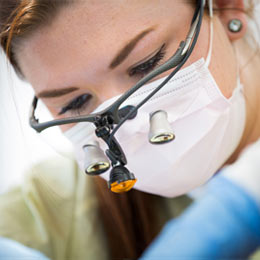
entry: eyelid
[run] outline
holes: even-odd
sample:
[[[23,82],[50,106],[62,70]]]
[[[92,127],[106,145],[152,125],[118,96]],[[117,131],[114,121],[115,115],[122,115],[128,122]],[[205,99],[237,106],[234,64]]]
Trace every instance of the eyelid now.
[[[62,107],[61,112],[60,110],[59,115],[65,114],[68,111],[78,110],[82,108],[81,107],[87,104],[88,103],[89,103],[93,96],[91,94],[87,93],[80,95],[76,97],[72,100],[66,105]],[[82,98],[84,103],[83,103],[80,108],[73,108],[73,104],[75,106],[79,105],[75,102],[79,102],[80,97],[81,98],[81,100]]]
[[[148,61],[155,56],[160,52],[164,50],[166,45],[165,42],[161,47],[156,50],[151,54],[146,57],[140,61],[131,66],[127,71],[128,73],[133,69],[136,67],[137,67]]]

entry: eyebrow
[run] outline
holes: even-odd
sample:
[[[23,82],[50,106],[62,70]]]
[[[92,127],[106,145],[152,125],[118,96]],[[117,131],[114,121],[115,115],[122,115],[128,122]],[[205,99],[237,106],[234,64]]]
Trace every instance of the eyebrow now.
[[[143,38],[149,33],[155,30],[152,26],[151,28],[145,30],[140,33],[134,38],[127,43],[118,53],[112,61],[110,65],[109,66],[110,69],[113,69],[122,63],[129,55],[135,47],[139,41]],[[68,88],[49,90],[43,91],[38,94],[37,95],[38,98],[54,98],[62,96],[78,90],[80,88],[74,87],[70,87]]]
[[[43,91],[38,94],[37,95],[38,98],[53,98],[62,96],[70,93],[75,91],[79,89],[80,88],[74,87],[68,87],[70,88],[57,89],[51,90],[47,90]]]
[[[140,33],[134,38],[126,44],[126,46],[121,49],[112,61],[110,65],[109,66],[110,69],[113,69],[123,62],[128,56],[132,51],[140,40],[146,36],[146,35],[154,30],[153,26],[152,28],[147,29],[144,31]]]

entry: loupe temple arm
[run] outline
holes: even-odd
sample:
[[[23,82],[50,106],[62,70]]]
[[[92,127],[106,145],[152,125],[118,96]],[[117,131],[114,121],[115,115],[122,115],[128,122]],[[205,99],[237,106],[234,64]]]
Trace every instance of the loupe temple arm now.
[[[94,123],[97,119],[99,116],[99,114],[92,114],[85,116],[71,117],[62,119],[58,119],[46,122],[41,123],[40,124],[38,119],[36,119],[35,114],[36,107],[38,102],[38,98],[36,97],[34,97],[31,108],[29,116],[29,122],[30,126],[38,132],[40,132],[39,133],[48,128],[53,126],[57,126],[62,125],[75,123],[82,122],[87,122]]]
[[[120,116],[119,118],[118,113],[119,108],[123,102],[125,102],[128,98],[145,84],[157,76],[165,72],[178,66],[184,59],[189,49],[193,39],[196,32],[197,27],[199,23],[200,18],[200,14],[199,9],[197,13],[196,11],[196,17],[194,17],[194,18],[187,36],[185,40],[181,42],[177,50],[171,58],[163,64],[143,78],[134,86],[121,96],[109,107],[105,110],[102,112],[105,113],[107,112],[113,115],[114,123],[118,124],[120,120]]]
[[[125,93],[117,99],[114,103],[104,110],[100,112],[84,116],[73,117],[58,119],[46,122],[40,123],[38,119],[35,116],[35,112],[38,100],[35,96],[32,104],[30,113],[29,118],[29,122],[30,126],[38,132],[41,132],[49,127],[69,124],[83,122],[96,123],[104,117],[109,116],[112,120],[114,124],[118,124],[122,118],[120,117],[118,112],[120,107],[128,98],[145,84],[157,76],[165,72],[178,66],[185,59],[188,52],[194,36],[197,30],[198,25],[200,20],[201,12],[198,4],[198,8],[193,18],[191,26],[185,41],[182,41],[174,55],[167,61],[156,69],[151,72]],[[205,5],[205,1],[203,0],[199,3]]]
[[[114,123],[116,124],[120,121],[120,117],[118,116],[118,112],[119,108],[121,105],[123,103],[133,94],[145,84],[157,76],[175,67],[181,62],[185,55],[182,54],[183,50],[186,46],[184,41],[182,41],[179,46],[179,47],[173,56],[161,66],[151,72],[146,76],[139,81],[134,86],[121,96],[110,106],[105,110],[104,109],[103,113],[108,113],[112,115],[113,115]]]

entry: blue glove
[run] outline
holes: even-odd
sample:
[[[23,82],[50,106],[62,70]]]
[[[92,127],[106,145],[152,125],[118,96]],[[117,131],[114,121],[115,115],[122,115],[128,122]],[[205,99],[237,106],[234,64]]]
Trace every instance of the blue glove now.
[[[28,248],[15,241],[5,238],[0,238],[0,260],[18,260],[22,259],[31,260],[48,260],[50,259],[46,257],[37,251],[30,248]]]
[[[239,185],[223,176],[219,175],[211,180],[209,184],[209,191],[203,198],[195,202],[178,218],[170,221],[165,227],[159,236],[146,251],[141,259],[164,259],[178,259],[208,259],[246,259],[255,251],[260,244],[260,210],[259,205],[252,195],[251,197],[248,192]]]

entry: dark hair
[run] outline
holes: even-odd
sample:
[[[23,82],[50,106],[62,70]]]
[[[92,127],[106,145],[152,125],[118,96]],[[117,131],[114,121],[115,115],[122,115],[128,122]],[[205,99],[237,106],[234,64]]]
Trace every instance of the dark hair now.
[[[15,56],[15,52],[18,46],[23,42],[33,33],[39,28],[48,25],[55,17],[60,10],[65,7],[74,2],[73,0],[0,0],[0,41],[1,45],[7,56],[10,62],[18,75],[23,78],[22,72],[18,64],[17,60]]]

